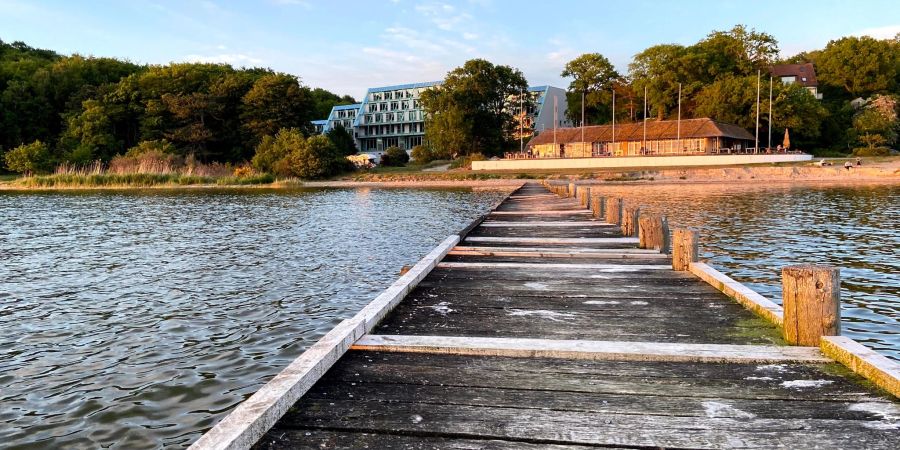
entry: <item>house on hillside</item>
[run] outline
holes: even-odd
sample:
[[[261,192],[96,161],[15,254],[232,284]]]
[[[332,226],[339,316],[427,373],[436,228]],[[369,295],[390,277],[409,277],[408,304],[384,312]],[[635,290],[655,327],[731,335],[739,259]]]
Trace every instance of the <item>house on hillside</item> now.
[[[527,145],[527,153],[532,158],[580,158],[608,156],[686,155],[691,154],[711,154],[723,152],[744,152],[754,146],[754,136],[744,129],[736,125],[718,122],[708,118],[701,118],[676,121],[651,121],[612,125],[607,125],[567,128],[547,131],[532,138]]]
[[[779,79],[786,84],[797,83],[809,90],[816,99],[822,100],[822,94],[817,92],[818,84],[815,69],[813,63],[805,63],[803,64],[787,64],[775,65],[771,67],[771,73],[774,78]]]

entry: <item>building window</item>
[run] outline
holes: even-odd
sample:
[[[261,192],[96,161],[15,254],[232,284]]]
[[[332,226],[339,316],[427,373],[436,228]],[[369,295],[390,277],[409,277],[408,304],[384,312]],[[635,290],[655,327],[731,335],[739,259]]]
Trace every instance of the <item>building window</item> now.
[[[398,109],[399,105],[399,103],[397,102],[391,102],[390,105],[390,109],[393,111]]]

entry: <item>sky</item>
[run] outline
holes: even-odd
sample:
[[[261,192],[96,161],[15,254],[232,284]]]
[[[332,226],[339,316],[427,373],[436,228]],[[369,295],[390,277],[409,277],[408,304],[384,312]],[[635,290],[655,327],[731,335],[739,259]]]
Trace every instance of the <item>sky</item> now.
[[[296,75],[307,85],[361,98],[368,87],[441,80],[448,71],[475,57],[521,69],[531,85],[549,84],[565,88],[569,81],[559,76],[566,62],[583,53],[600,52],[624,74],[633,55],[650,46],[663,43],[693,44],[714,30],[727,30],[739,23],[776,36],[783,56],[824,47],[828,41],[849,35],[870,35],[877,38],[889,38],[900,32],[900,4],[896,0],[816,1],[785,0],[773,1],[707,1],[497,0],[255,0],[146,0],[0,0],[0,41],[22,41],[34,47],[51,49],[60,53],[115,57],[141,63],[158,64],[187,61],[220,62],[249,67],[261,66]]]

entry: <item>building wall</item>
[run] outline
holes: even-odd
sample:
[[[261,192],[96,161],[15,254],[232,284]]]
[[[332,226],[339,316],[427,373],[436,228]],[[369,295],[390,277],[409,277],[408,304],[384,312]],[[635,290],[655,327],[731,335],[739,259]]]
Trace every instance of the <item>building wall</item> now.
[[[419,101],[420,93],[439,83],[418,83],[390,87],[369,89],[363,101],[359,116],[355,123],[360,151],[372,153],[381,153],[393,145],[409,151],[414,147],[422,144],[425,125],[425,114]]]
[[[617,158],[566,158],[544,159],[505,159],[489,161],[473,161],[471,170],[537,170],[560,169],[625,168],[667,167],[758,164],[784,162],[809,161],[813,156],[806,154],[760,154],[758,155],[737,155],[641,156]]]
[[[557,97],[557,119],[556,128],[572,127],[573,125],[567,118],[567,99],[565,90],[556,87],[548,86],[546,90],[543,94],[542,102],[536,111],[536,115],[533,120],[534,130],[536,134],[546,131],[551,131],[554,127],[554,97]]]

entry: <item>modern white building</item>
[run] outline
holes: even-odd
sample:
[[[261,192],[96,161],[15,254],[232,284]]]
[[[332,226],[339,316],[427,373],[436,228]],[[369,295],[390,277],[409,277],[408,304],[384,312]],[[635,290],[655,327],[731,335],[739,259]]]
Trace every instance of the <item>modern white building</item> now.
[[[340,124],[354,136],[359,152],[380,155],[389,147],[396,146],[408,151],[423,142],[425,127],[425,113],[419,101],[420,94],[425,90],[440,85],[442,81],[434,81],[372,88],[368,89],[362,103],[350,105],[342,105],[333,107],[327,119],[313,122],[319,132],[326,132]],[[528,93],[532,98],[531,107],[527,108],[523,116],[518,109],[518,104],[514,98],[510,100],[510,106],[516,115],[523,119],[522,134],[527,137],[554,128],[572,127],[572,123],[566,118],[567,105],[565,90],[550,86],[537,86],[528,88]]]

